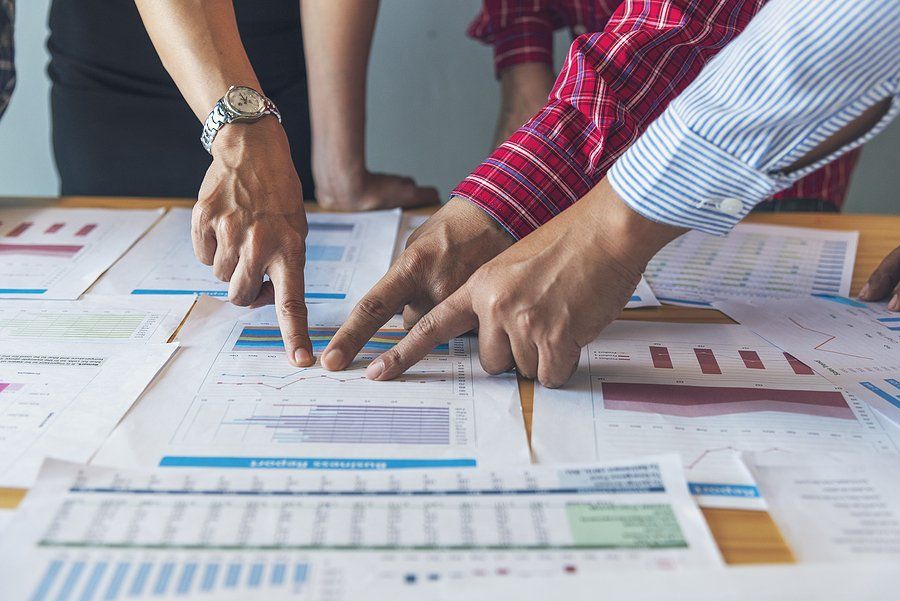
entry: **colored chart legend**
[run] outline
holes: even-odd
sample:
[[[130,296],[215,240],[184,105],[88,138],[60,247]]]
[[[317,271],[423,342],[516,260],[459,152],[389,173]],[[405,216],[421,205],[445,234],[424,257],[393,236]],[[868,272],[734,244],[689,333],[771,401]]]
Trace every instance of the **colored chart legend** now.
[[[280,330],[277,326],[248,326],[243,328],[233,347],[233,351],[284,351],[284,345]],[[385,328],[378,331],[360,351],[364,353],[379,354],[394,347],[406,334],[406,330]],[[326,328],[315,327],[308,329],[315,353],[325,350],[339,328]],[[449,344],[443,344],[436,347],[431,354],[447,355],[449,351]]]

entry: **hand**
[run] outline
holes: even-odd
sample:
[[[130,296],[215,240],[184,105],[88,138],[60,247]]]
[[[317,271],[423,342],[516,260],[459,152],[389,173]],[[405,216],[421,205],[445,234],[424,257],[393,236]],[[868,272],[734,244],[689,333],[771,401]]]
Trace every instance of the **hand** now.
[[[617,317],[631,296],[649,259],[661,248],[685,230],[650,222],[627,207],[605,180],[581,200],[477,270],[462,287],[418,321],[405,338],[392,349],[379,356],[367,368],[367,377],[383,381],[400,375],[437,345],[477,327],[482,367],[489,373],[498,374],[515,366],[523,377],[536,378],[547,387],[563,386],[577,368],[581,348],[595,338],[607,324]]]
[[[879,301],[889,296],[888,311],[900,311],[900,246],[888,255],[874,271],[867,282],[859,293],[859,298],[864,301]]]
[[[307,222],[302,200],[301,183],[294,168],[286,135],[275,118],[266,117],[254,123],[226,125],[213,142],[213,161],[200,188],[199,197],[192,214],[192,237],[195,254],[202,263],[213,266],[213,275],[229,284],[228,297],[235,305],[248,306],[259,299],[265,273],[269,275],[268,293],[273,294],[280,326],[288,358],[294,365],[307,366],[313,363],[312,347],[307,330],[307,314],[304,291],[305,237],[307,233]]]
[[[328,210],[343,211],[355,211],[385,209],[400,207],[406,208],[438,204],[440,200],[437,189],[430,187],[419,187],[412,178],[388,174],[372,173],[364,169],[343,169],[333,168],[338,174],[316,177],[316,199],[321,207]]]
[[[360,301],[322,354],[322,365],[328,370],[341,370],[349,365],[362,347],[374,334],[384,324],[404,306],[404,320],[408,327],[461,286],[475,270],[513,244],[514,239],[480,208],[461,198],[454,198],[412,234],[405,250],[386,274]]]
[[[494,138],[494,149],[506,141],[511,135],[534,116],[546,104],[555,79],[552,69],[547,65],[540,63],[525,63],[506,68],[501,74],[501,105]]]

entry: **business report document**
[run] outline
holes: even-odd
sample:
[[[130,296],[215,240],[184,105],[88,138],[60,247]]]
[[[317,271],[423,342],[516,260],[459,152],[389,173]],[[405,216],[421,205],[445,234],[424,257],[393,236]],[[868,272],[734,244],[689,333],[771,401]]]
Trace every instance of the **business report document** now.
[[[97,344],[147,342],[165,342],[169,340],[194,304],[194,297],[143,297],[87,295],[76,301],[5,300],[0,305],[0,341],[19,341],[37,340],[63,342],[88,342]]]
[[[307,215],[309,231],[306,241],[305,289],[307,302],[355,301],[370,289],[387,270],[390,264],[400,221],[400,210],[348,214],[311,213]],[[228,296],[228,283],[219,281],[213,274],[212,267],[199,263],[194,254],[191,238],[191,209],[174,207],[91,291],[103,294],[159,295],[195,295]]]
[[[844,297],[821,297],[811,299],[756,303],[732,301],[714,304],[717,308],[784,351],[790,353],[826,379],[867,403],[896,424],[900,424],[900,314],[888,311],[885,303],[866,303]]]
[[[481,369],[475,338],[462,337],[440,346],[401,377],[389,382],[370,382],[363,373],[368,362],[406,335],[398,320],[377,332],[350,368],[340,372],[329,372],[317,365],[300,369],[287,362],[273,307],[245,310],[213,298],[201,297],[177,337],[184,349],[98,453],[96,463],[130,467],[223,467],[251,469],[374,469],[420,467],[472,467],[485,464],[530,462],[515,374],[490,377]],[[346,310],[336,305],[312,305],[309,324],[315,355],[324,351]]]
[[[0,487],[27,487],[32,484],[45,457],[52,457],[87,462],[174,351],[177,344],[90,344],[62,345],[56,342],[15,340],[0,342]]]
[[[554,390],[535,385],[532,446],[536,459],[541,463],[603,460],[652,453],[676,452],[681,454],[690,488],[704,506],[761,508],[764,501],[738,454],[744,450],[773,454],[785,453],[872,452],[896,455],[897,447],[866,403],[830,383],[797,358],[773,346],[740,325],[680,324],[618,321],[607,328],[599,338],[583,349],[577,372],[565,388]]]
[[[419,585],[453,579],[463,585],[471,579],[541,577],[590,571],[665,570],[721,566],[721,557],[700,512],[687,493],[678,459],[670,456],[582,466],[385,472],[304,473],[185,470],[128,471],[50,461],[0,543],[0,580],[7,589],[3,601],[67,599],[134,599],[187,596],[216,599],[233,592],[264,597],[279,593],[290,599],[396,599],[380,592],[402,589],[414,594]]]
[[[133,210],[54,208],[0,208],[0,298],[38,299],[76,299],[86,290],[150,228],[163,215],[163,210]]]
[[[856,561],[879,561],[892,562],[895,569],[900,562],[900,462],[876,455],[762,455],[751,453],[744,456],[767,500],[769,511],[799,562],[836,562],[845,564]]]
[[[715,236],[695,231],[688,232],[663,248],[649,263],[645,275],[658,298],[663,303],[687,306],[708,306],[712,301],[734,299],[765,299],[803,297],[818,294],[849,294],[859,232],[836,231],[755,224],[738,224],[727,236]]]

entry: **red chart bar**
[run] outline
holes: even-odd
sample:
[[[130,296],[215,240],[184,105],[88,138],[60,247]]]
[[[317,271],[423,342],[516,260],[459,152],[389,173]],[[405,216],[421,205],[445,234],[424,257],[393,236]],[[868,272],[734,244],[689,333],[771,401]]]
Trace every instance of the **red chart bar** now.
[[[22,222],[10,231],[7,235],[7,237],[18,237],[30,228],[34,224],[31,222]]]
[[[667,348],[665,347],[650,346],[649,348],[654,368],[673,369],[673,364]]]
[[[54,223],[46,229],[44,233],[47,234],[52,234],[57,232],[64,227],[65,223]]]
[[[78,236],[86,236],[96,228],[98,224],[87,224],[78,230],[75,235]]]
[[[748,369],[765,369],[765,367],[757,352],[745,350],[739,350],[739,354],[745,365]]]
[[[795,374],[800,375],[814,375],[814,371],[808,366],[799,360],[788,353],[783,353],[786,359],[790,365]]]
[[[703,374],[722,374],[721,370],[711,349],[698,348],[694,348],[695,355],[697,359]]]

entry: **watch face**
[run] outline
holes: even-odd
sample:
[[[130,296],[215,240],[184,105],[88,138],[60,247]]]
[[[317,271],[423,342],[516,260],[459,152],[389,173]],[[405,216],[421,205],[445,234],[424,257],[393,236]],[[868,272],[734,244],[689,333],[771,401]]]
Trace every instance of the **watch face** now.
[[[236,87],[228,91],[226,98],[226,102],[234,111],[243,115],[256,115],[263,110],[263,100],[260,94],[251,88],[245,87]]]

